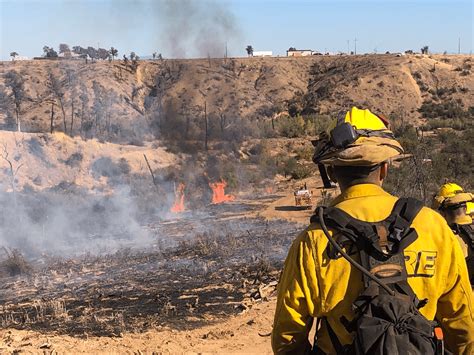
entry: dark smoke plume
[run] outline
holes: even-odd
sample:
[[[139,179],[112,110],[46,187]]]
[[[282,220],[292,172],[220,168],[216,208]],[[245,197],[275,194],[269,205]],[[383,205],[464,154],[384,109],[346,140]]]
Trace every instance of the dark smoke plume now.
[[[162,39],[167,49],[172,57],[182,58],[187,56],[212,57],[223,57],[226,50],[226,43],[237,39],[240,35],[240,29],[237,23],[234,15],[225,3],[216,1],[184,0],[168,0],[159,3],[158,9],[156,9],[162,29]]]

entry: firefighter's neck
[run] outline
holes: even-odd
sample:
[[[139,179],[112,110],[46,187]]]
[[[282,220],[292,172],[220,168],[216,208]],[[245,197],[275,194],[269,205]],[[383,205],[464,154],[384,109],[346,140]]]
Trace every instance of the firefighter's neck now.
[[[331,167],[328,167],[328,173],[330,177],[333,181],[338,183],[342,193],[343,192],[346,191],[349,187],[362,184],[373,184],[381,187],[388,173],[388,163],[382,163],[377,169],[371,172],[365,176],[346,176],[342,174],[337,174],[335,170]]]

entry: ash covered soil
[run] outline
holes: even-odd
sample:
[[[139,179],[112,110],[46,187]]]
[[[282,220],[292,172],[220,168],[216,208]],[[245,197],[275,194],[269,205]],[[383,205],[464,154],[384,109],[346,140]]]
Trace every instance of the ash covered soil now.
[[[144,228],[154,236],[154,242],[140,249],[122,248],[115,253],[97,256],[91,254],[66,258],[45,255],[30,263],[31,269],[27,275],[3,278],[0,287],[0,350],[11,352],[112,352],[147,353],[160,352],[234,352],[271,353],[269,338],[273,320],[276,285],[284,259],[291,243],[303,225],[288,219],[280,219],[280,214],[271,215],[276,201],[289,201],[290,193],[283,193],[218,205],[209,205],[197,214],[183,213],[173,219],[157,222],[149,222]],[[286,212],[286,215],[299,215],[302,221],[310,214],[310,210]]]

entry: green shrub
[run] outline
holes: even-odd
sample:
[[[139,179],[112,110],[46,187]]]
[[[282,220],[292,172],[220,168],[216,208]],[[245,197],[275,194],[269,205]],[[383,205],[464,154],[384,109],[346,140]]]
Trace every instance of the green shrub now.
[[[313,165],[307,165],[299,164],[299,162],[291,173],[291,177],[294,179],[303,179],[311,176],[314,171],[314,169]]]
[[[408,124],[398,126],[395,130],[394,128],[394,133],[400,143],[406,152],[410,152],[414,150],[416,145],[418,144],[418,138],[416,130],[412,125]]]
[[[291,138],[295,138],[309,135],[314,136],[325,130],[329,127],[333,120],[330,116],[324,115],[311,114],[306,116],[298,115],[294,117],[287,116],[285,117],[281,117],[277,122],[277,129],[279,134],[284,137]]]
[[[412,146],[411,157],[405,160],[397,167],[392,167],[385,182],[386,189],[396,195],[401,196],[411,196],[422,200],[430,206],[432,197],[443,183],[447,180],[454,181],[460,184],[466,189],[472,189],[471,182],[474,171],[474,155],[470,145],[465,143],[474,141],[474,129],[471,128],[461,132],[440,132],[439,135],[422,140],[418,140]]]
[[[307,145],[303,146],[303,147],[296,149],[296,157],[298,160],[302,160],[311,161],[314,153],[314,147]]]
[[[277,129],[280,135],[284,137],[291,138],[295,138],[303,136],[305,133],[305,122],[302,116],[298,115],[299,116],[293,117],[286,116],[281,118],[276,122],[278,122]]]
[[[419,110],[423,117],[428,118],[428,128],[434,129],[444,127],[450,127],[459,130],[464,130],[473,126],[474,110],[471,106],[465,111],[460,100],[455,101],[451,99],[451,101],[439,103],[435,103],[431,101],[425,101],[421,106]]]
[[[285,177],[290,176],[294,179],[302,179],[310,176],[314,172],[314,168],[313,164],[309,165],[302,164],[297,161],[294,157],[291,157],[286,159],[280,167],[279,172],[285,176]]]

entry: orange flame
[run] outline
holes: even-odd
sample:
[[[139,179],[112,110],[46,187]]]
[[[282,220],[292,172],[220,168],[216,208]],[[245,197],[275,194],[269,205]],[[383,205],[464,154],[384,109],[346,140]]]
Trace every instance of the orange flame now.
[[[223,180],[219,181],[221,182],[209,183],[210,188],[211,188],[213,193],[212,200],[212,204],[218,204],[234,200],[235,196],[229,194],[225,194],[225,188],[228,184]]]
[[[185,210],[184,203],[184,199],[185,193],[184,195],[185,185],[181,182],[176,189],[175,187],[175,200],[174,204],[171,208],[171,212],[175,213],[179,213],[184,211]]]

